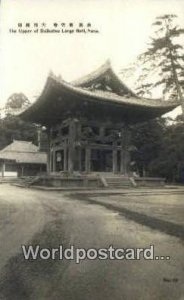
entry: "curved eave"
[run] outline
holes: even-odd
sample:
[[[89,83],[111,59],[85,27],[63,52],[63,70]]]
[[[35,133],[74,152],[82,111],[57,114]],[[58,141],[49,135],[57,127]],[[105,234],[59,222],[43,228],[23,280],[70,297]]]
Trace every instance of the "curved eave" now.
[[[121,88],[126,90],[129,94],[137,98],[139,97],[117,76],[113,69],[111,65],[110,60],[107,60],[105,63],[96,70],[87,75],[83,76],[83,77],[71,82],[71,84],[77,87],[83,87],[88,84],[89,84],[94,81],[97,80],[103,76],[107,74],[111,74],[110,75],[118,84]]]
[[[63,81],[64,82],[57,82],[57,84],[59,83],[61,87],[77,95],[88,97],[92,99],[97,99],[101,101],[114,103],[122,105],[129,105],[131,106],[156,108],[160,109],[161,108],[172,109],[181,104],[175,101],[163,101],[159,100],[142,98],[126,97],[120,96],[116,94],[112,93],[105,92],[98,90],[94,91],[90,91],[86,89],[78,87],[73,86],[70,84]]]
[[[106,61],[106,62],[97,69],[89,74],[82,77],[78,79],[71,82],[72,85],[77,86],[81,86],[86,84],[101,76],[111,68],[111,65],[109,60]]]
[[[86,89],[76,86],[74,86],[64,81],[59,80],[50,76],[47,80],[46,84],[42,93],[40,97],[28,108],[20,114],[20,117],[25,120],[31,121],[33,122],[44,123],[44,119],[43,114],[47,115],[51,114],[58,113],[57,101],[64,101],[65,94],[70,96],[68,100],[65,105],[69,106],[71,102],[76,100],[81,103],[93,103],[96,105],[103,106],[104,108],[108,105],[110,105],[117,109],[117,111],[121,110],[122,112],[125,108],[127,115],[130,110],[133,118],[137,111],[142,113],[148,114],[147,120],[152,117],[149,117],[150,113],[154,117],[160,116],[172,110],[181,104],[177,101],[165,101],[149,99],[137,98],[133,97],[129,98],[123,97],[112,93],[100,91],[90,91]],[[54,92],[56,96],[53,97]]]

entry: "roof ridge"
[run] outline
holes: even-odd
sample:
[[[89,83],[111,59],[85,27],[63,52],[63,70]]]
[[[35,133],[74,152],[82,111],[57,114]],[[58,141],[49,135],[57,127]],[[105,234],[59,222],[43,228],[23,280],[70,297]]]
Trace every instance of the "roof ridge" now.
[[[30,143],[34,145],[32,142],[33,141],[31,141],[17,140],[13,139],[13,142],[17,142],[26,143]],[[35,146],[36,146],[36,145],[35,144]]]
[[[112,75],[122,88],[126,90],[128,94],[130,94],[135,97],[138,98],[140,98],[121,80],[114,70],[111,63],[110,59],[107,59],[104,64],[99,67],[99,68],[92,72],[74,81],[73,81],[69,83],[77,87],[83,87],[88,83],[103,75],[107,72],[110,72]]]
[[[95,78],[98,74],[98,77],[101,73],[102,74],[109,69],[112,69],[111,63],[110,59],[107,59],[103,64],[94,71],[93,71],[86,75],[80,77],[80,78],[70,82],[73,85],[77,86],[81,84],[83,84],[87,82],[93,78]]]

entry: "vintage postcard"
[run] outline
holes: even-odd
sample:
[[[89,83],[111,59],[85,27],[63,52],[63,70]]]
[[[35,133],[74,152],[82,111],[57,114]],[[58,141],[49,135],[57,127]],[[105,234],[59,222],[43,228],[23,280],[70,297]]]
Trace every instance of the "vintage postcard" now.
[[[0,233],[0,300],[7,300],[166,300],[184,300],[184,264],[183,260],[184,222],[184,43],[184,1],[180,0],[45,0],[1,0],[0,7]]]

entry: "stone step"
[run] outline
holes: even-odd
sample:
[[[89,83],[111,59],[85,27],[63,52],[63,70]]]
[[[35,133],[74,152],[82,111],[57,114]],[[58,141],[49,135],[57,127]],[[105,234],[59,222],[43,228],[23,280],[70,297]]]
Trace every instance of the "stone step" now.
[[[115,184],[108,183],[108,186],[129,186],[132,184],[128,183],[113,183]]]
[[[119,183],[129,183],[131,181],[128,180],[124,181],[126,180],[122,181],[118,181],[120,180],[114,181],[110,181],[106,180],[107,182],[111,184],[116,183],[114,184]]]
[[[127,187],[131,187],[132,185],[132,184],[128,177],[108,177],[110,178],[106,178],[106,181],[108,185],[108,187],[116,188]]]

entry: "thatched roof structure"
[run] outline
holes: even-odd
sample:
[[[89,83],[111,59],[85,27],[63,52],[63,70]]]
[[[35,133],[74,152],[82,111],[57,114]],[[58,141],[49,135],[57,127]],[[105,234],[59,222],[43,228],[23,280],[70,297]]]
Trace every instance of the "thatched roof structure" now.
[[[14,140],[12,143],[0,151],[0,160],[7,160],[14,161],[17,163],[37,164],[46,164],[47,162],[47,157],[46,153],[42,152],[39,152],[39,151],[38,147],[33,144],[31,142]]]

